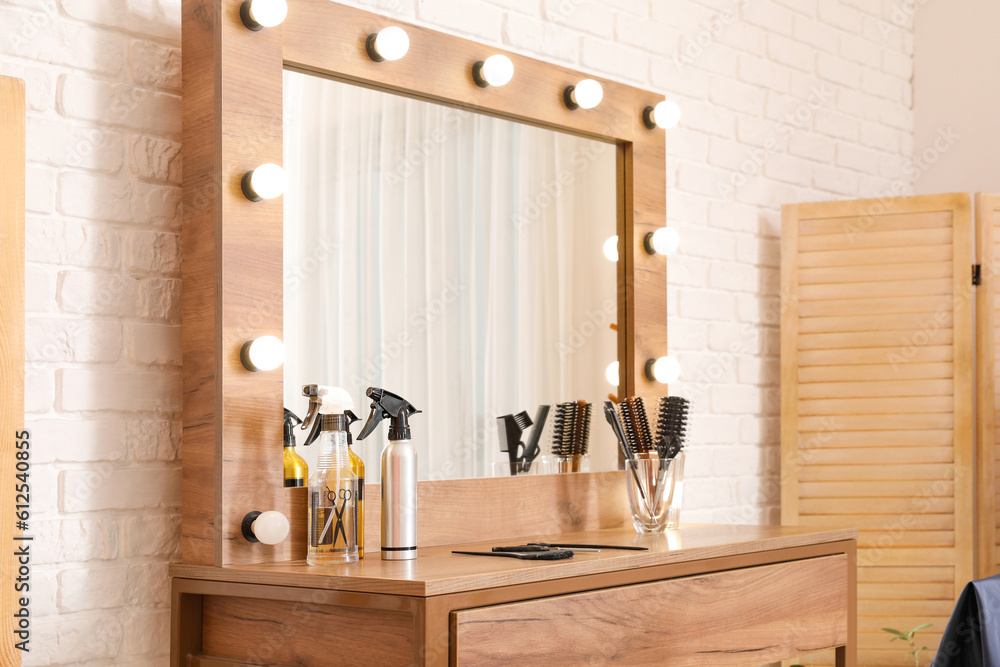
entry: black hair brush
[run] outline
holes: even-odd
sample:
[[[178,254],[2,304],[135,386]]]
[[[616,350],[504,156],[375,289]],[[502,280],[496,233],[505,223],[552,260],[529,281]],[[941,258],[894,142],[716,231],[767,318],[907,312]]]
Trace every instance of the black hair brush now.
[[[683,449],[687,426],[689,406],[689,401],[681,397],[660,397],[657,424],[656,448],[660,461],[657,482],[658,486],[662,482],[669,464]]]
[[[656,448],[660,458],[669,460],[675,458],[683,448],[686,434],[689,406],[689,401],[683,397],[672,396],[660,398],[657,423]]]
[[[561,403],[556,405],[556,412],[553,424],[553,443],[552,452],[559,460],[560,472],[579,472],[582,458],[588,453],[591,412],[591,403],[581,401]]]

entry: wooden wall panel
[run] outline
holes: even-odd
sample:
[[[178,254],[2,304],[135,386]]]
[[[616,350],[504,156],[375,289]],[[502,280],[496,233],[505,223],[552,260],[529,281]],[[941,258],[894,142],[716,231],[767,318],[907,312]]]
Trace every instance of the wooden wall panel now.
[[[17,544],[12,539],[24,531],[14,530],[15,491],[14,484],[16,435],[24,428],[24,374],[25,368],[24,281],[25,157],[25,89],[23,80],[0,76],[0,342],[0,386],[3,390],[0,399],[0,479],[4,479],[4,488],[0,495],[0,508],[6,518],[0,524],[0,541],[5,545]],[[13,585],[17,565],[13,547],[8,547],[0,558],[0,578],[5,584],[0,592],[0,616],[10,620],[19,607]],[[21,653],[13,647],[15,640],[10,634],[0,645],[0,663],[7,665],[21,665]],[[13,628],[9,621],[5,627]]]
[[[859,527],[859,663],[873,665],[896,664],[881,628],[934,623],[923,639],[930,646],[939,639],[961,588],[974,577],[975,438],[973,349],[972,212],[968,195],[934,196],[785,206],[783,213],[782,297],[787,306],[782,319],[782,522],[799,526]]]

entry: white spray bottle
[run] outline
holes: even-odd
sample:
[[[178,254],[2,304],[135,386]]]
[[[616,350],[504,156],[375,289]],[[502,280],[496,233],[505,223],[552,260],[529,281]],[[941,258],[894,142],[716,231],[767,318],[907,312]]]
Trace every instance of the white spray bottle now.
[[[307,562],[311,565],[325,565],[357,562],[359,557],[358,549],[360,489],[358,476],[352,470],[348,441],[349,419],[345,413],[354,408],[353,401],[343,388],[318,385],[305,385],[302,392],[310,398],[310,408],[303,427],[312,426],[305,443],[319,442],[320,450],[318,461],[309,479],[309,498],[307,527],[308,537]]]

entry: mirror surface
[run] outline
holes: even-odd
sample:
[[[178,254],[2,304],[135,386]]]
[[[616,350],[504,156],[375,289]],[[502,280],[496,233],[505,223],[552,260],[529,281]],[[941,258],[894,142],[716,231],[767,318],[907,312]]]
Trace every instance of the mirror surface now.
[[[614,390],[604,370],[617,356],[616,264],[604,255],[606,241],[616,233],[616,151],[613,145],[287,70],[284,74],[284,163],[289,185],[284,197],[284,405],[304,418],[308,405],[300,390],[303,384],[339,384],[355,398],[355,414],[367,420],[370,402],[363,391],[376,385],[401,395],[423,412],[410,419],[421,481],[491,476],[508,457],[500,451],[496,418],[525,410],[533,420],[539,404],[553,405],[539,445],[550,458],[555,403],[582,400],[592,403],[589,471],[617,469],[617,447],[601,411],[604,399]],[[366,479],[376,482],[388,428],[385,421],[371,436],[353,446],[366,463]],[[299,447],[299,452],[313,467],[317,447]],[[548,461],[538,461],[532,473],[546,472]],[[296,430],[300,446],[306,432]]]

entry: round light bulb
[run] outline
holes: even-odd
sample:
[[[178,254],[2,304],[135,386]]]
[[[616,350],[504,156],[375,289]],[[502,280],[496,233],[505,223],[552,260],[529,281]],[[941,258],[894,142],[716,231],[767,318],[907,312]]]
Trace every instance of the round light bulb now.
[[[502,86],[510,82],[514,73],[514,67],[512,62],[506,55],[492,55],[484,61],[479,69],[482,80],[489,86]]]
[[[252,201],[258,201],[262,199],[273,199],[280,196],[285,192],[287,185],[287,176],[281,166],[271,163],[266,163],[245,174],[242,181],[242,188],[245,196]]]
[[[618,235],[607,238],[603,245],[603,253],[606,258],[613,262],[617,262],[619,259],[618,244]]]
[[[569,96],[576,105],[583,109],[591,109],[597,106],[603,100],[603,87],[598,81],[591,79],[585,79],[573,86]]]
[[[288,518],[280,512],[276,511],[267,511],[262,513],[254,519],[251,528],[252,532],[259,542],[269,545],[275,545],[280,543],[285,540],[290,531],[290,524]]]
[[[282,23],[287,16],[288,8],[286,0],[246,0],[241,8],[241,14],[246,25],[252,29],[269,28],[274,27]]]
[[[646,250],[649,254],[671,255],[678,249],[680,241],[679,235],[677,231],[671,228],[664,227],[657,230],[646,235],[644,242]]]
[[[614,361],[608,365],[605,372],[605,376],[608,383],[615,387],[619,386],[619,361]]]
[[[651,359],[647,361],[645,371],[648,380],[666,384],[676,381],[679,377],[681,370],[680,364],[675,358],[668,356],[664,356],[655,360]]]
[[[672,101],[662,101],[655,106],[653,114],[653,118],[656,126],[662,129],[668,129],[677,125],[681,117],[681,110],[678,104]]]
[[[369,38],[369,55],[376,61],[384,60],[391,61],[399,60],[406,55],[409,47],[409,39],[407,33],[397,25],[384,28],[375,35]]]
[[[285,355],[285,346],[279,338],[270,335],[257,338],[244,344],[241,353],[241,361],[246,369],[252,371],[268,371],[276,369],[283,364]]]

